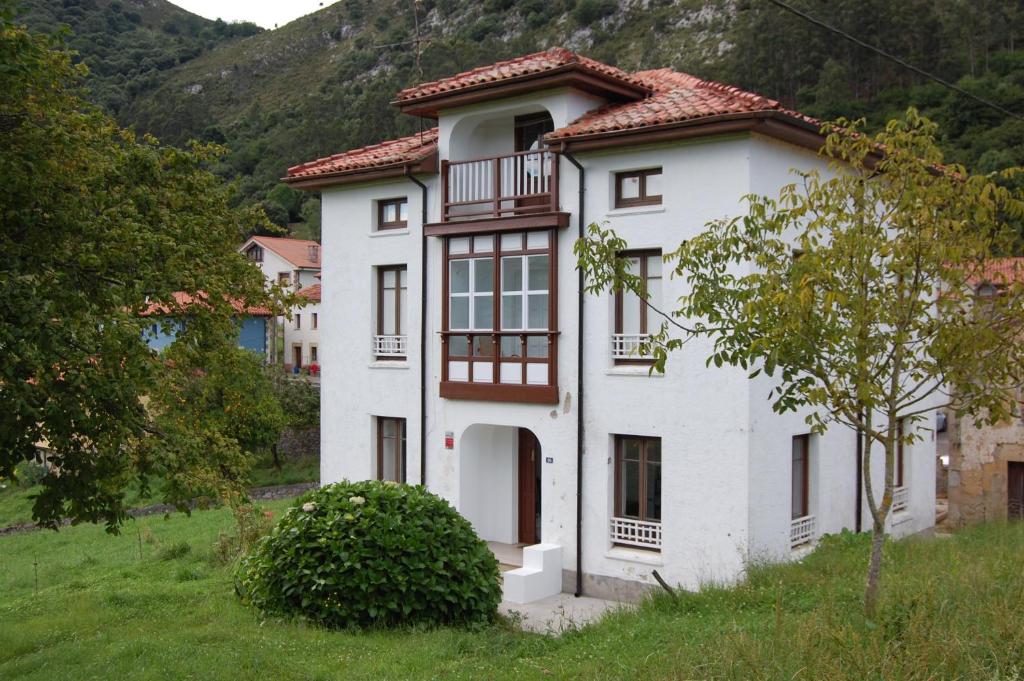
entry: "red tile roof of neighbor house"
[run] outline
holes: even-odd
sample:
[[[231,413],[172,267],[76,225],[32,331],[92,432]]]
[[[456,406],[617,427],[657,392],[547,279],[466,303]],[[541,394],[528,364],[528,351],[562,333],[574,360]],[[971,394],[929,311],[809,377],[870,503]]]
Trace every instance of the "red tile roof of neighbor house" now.
[[[972,285],[976,285],[985,283],[997,285],[1005,285],[1024,281],[1024,257],[991,258],[977,268],[971,270],[971,274],[969,280]]]
[[[196,296],[183,292],[175,292],[173,296],[174,304],[151,303],[148,308],[141,313],[142,316],[184,314],[195,304],[205,304],[206,294],[199,291]],[[230,303],[236,312],[254,316],[271,316],[271,310],[266,306],[248,305],[238,299],[229,299]]]
[[[321,269],[321,247],[316,241],[278,237],[254,236],[251,240],[279,255],[293,265],[303,269]],[[311,249],[315,251],[316,257],[311,257]]]
[[[395,103],[400,104],[419,98],[492,84],[533,73],[541,73],[573,64],[597,74],[643,88],[650,95],[632,101],[612,103],[585,114],[572,123],[548,134],[545,139],[550,142],[593,136],[638,132],[658,126],[692,122],[719,117],[739,117],[775,114],[807,128],[817,129],[819,121],[785,108],[777,101],[728,85],[702,79],[666,68],[630,73],[579,55],[562,48],[552,49],[464,72],[451,77],[418,85],[401,91]],[[293,167],[288,170],[287,179],[294,180],[315,176],[368,171],[382,167],[417,163],[436,153],[437,127],[424,133],[353,150]]]
[[[315,302],[320,302],[321,298],[321,292],[322,284],[314,284],[300,289],[297,293],[298,296],[303,297]]]

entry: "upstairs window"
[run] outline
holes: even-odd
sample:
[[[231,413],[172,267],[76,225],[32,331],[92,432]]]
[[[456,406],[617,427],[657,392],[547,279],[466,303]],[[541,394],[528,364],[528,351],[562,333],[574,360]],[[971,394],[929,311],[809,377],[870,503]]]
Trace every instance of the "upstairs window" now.
[[[407,355],[407,270],[406,265],[377,267],[377,282],[378,286],[377,299],[377,324],[374,342],[374,351],[378,359],[404,359]]]
[[[662,172],[661,168],[615,173],[615,208],[624,208],[638,206],[660,205],[662,201]]]
[[[279,272],[277,278],[279,286],[280,285],[283,287],[287,287],[291,286],[292,280],[292,276],[290,272]]]
[[[442,396],[516,401],[557,402],[554,364],[557,321],[553,292],[555,266],[553,246],[556,237],[552,230],[449,237],[446,241],[446,256],[442,380]]]
[[[301,315],[300,313],[296,313],[294,319],[294,328],[297,330],[301,330]]]
[[[318,329],[318,313],[311,313],[311,329],[315,330]]]
[[[246,252],[247,257],[251,260],[255,262],[263,262],[264,253],[263,252],[263,248],[257,244],[253,244]]]
[[[397,198],[378,201],[378,230],[399,229],[407,228],[407,198]]]
[[[615,295],[615,325],[612,340],[612,354],[616,364],[639,363],[649,363],[653,359],[639,355],[639,348],[659,326],[654,314],[647,303],[661,310],[662,300],[662,259],[661,252],[657,250],[622,253],[621,257],[626,261],[628,272],[640,278],[643,288],[648,293],[647,302],[631,291],[618,291]]]

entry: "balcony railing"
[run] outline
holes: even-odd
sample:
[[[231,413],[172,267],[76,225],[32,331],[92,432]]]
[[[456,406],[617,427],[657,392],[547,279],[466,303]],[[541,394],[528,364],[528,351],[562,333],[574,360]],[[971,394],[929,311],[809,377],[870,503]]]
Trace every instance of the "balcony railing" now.
[[[650,338],[650,334],[621,334],[617,333],[611,335],[611,351],[613,359],[647,359],[650,357],[640,355],[639,349]]]
[[[612,516],[610,528],[611,539],[614,544],[628,545],[651,549],[660,549],[662,545],[662,527],[660,522],[652,522]]]
[[[527,151],[508,155],[468,161],[443,161],[441,170],[443,183],[442,192],[444,198],[442,218],[444,222],[545,213],[558,211],[558,164],[556,154],[548,151]]]
[[[893,500],[891,508],[892,513],[906,511],[909,503],[909,488],[904,486],[905,487],[896,487],[893,491]]]
[[[791,523],[790,540],[791,548],[795,548],[801,545],[810,543],[814,539],[816,528],[816,520],[814,515],[808,515],[794,519]]]
[[[378,357],[407,357],[407,336],[401,335],[375,335],[373,339],[373,348],[374,354]]]

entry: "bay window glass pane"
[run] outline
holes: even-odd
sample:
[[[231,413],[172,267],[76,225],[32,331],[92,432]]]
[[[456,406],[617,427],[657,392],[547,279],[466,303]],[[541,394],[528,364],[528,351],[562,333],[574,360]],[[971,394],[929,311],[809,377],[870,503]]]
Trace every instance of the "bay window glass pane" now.
[[[402,201],[399,205],[400,208],[399,219],[404,222],[407,221],[408,205],[407,201]]]
[[[475,253],[487,253],[493,251],[494,237],[490,235],[485,236],[475,236],[473,242],[473,249]]]
[[[502,257],[502,290],[510,292],[522,290],[523,277],[522,270],[522,256]]]
[[[449,254],[465,254],[470,252],[470,241],[468,237],[459,237],[449,239]]]
[[[465,296],[450,296],[449,317],[450,327],[453,329],[469,329],[469,298]]]
[[[528,296],[528,328],[535,329],[548,329],[548,294],[532,294]]]
[[[517,251],[522,250],[522,241],[523,235],[519,233],[512,234],[502,234],[501,239],[501,249],[504,251]]]
[[[659,173],[647,175],[646,180],[646,197],[662,196],[662,176],[660,172]]]
[[[544,358],[548,356],[548,347],[549,345],[547,337],[537,336],[529,336],[527,339],[527,356],[533,358]]]
[[[538,232],[529,232],[527,235],[527,248],[531,250],[536,249],[547,249],[549,246],[549,233],[546,231],[542,231]]]
[[[451,293],[465,293],[469,291],[469,260],[455,260],[450,262],[449,288]]]
[[[490,293],[483,295],[475,295],[473,307],[473,329],[488,330],[493,328],[493,297]]]
[[[514,330],[522,328],[523,318],[523,298],[522,294],[507,295],[507,294],[502,296],[502,324],[501,328],[504,330]]]
[[[546,255],[528,256],[528,288],[532,291],[544,291],[548,290],[549,284],[549,256]]]
[[[493,343],[490,337],[484,336],[476,336],[473,340],[473,351],[472,353],[474,357],[492,357],[494,352]]]
[[[453,356],[468,356],[469,352],[468,336],[450,336],[448,341],[449,345],[449,354]]]
[[[619,180],[620,184],[620,197],[623,199],[634,199],[640,197],[640,178],[637,176],[628,176],[624,177],[620,176]]]
[[[477,293],[493,291],[494,261],[488,258],[473,259],[473,290]]]
[[[518,337],[514,337],[506,336],[501,338],[501,357],[522,357],[522,340]]]
[[[383,218],[383,222],[388,223],[395,222],[397,213],[396,210],[396,205],[393,203],[385,203],[382,208]]]

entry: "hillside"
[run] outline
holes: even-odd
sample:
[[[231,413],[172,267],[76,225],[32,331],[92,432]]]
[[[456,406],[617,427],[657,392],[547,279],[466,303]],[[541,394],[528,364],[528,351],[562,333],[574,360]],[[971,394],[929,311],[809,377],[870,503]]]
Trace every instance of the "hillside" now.
[[[147,19],[139,7],[172,11],[164,0],[64,0],[114,11],[115,5],[138,13],[157,43],[178,55],[173,66],[137,74],[126,66],[141,60],[114,50],[90,52],[100,88],[126,80],[123,98],[98,96],[124,123],[178,145],[194,137],[227,144],[232,153],[217,171],[238,181],[244,200],[262,201],[275,222],[287,224],[318,213],[308,200],[275,185],[288,165],[417,130],[420,121],[398,114],[389,103],[396,91],[411,84],[558,44],[629,70],[666,66],[747,87],[819,117],[864,116],[875,126],[913,104],[941,123],[950,158],[984,172],[1024,163],[1024,123],[914,74],[762,0],[419,0],[343,0],[273,31],[202,42],[198,55],[188,51],[194,43],[167,36],[168,18]],[[905,0],[791,0],[792,4],[1018,113],[1024,113],[1024,12],[1018,0]],[[186,14],[194,24],[185,35],[209,37],[212,23]],[[414,46],[417,20],[423,45],[418,69]],[[99,33],[89,40],[101,46],[108,37]]]

